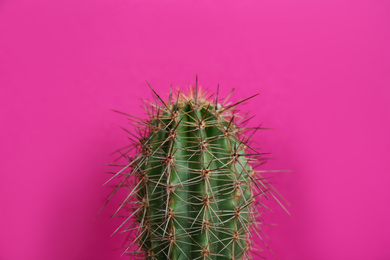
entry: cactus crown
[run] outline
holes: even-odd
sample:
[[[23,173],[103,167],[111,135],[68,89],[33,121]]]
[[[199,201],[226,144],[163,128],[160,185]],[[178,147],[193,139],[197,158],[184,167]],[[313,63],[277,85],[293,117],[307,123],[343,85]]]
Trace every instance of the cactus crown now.
[[[137,125],[138,137],[132,133],[131,145],[126,147],[127,151],[118,150],[128,161],[113,177],[121,177],[121,181],[112,192],[111,197],[120,187],[128,190],[127,196],[115,214],[122,209],[126,212],[125,219],[115,232],[121,229],[129,234],[129,240],[125,252],[131,254],[131,259],[136,258],[152,260],[161,260],[165,259],[184,260],[210,259],[225,260],[252,259],[253,246],[251,242],[261,230],[261,214],[264,206],[256,201],[256,197],[270,195],[270,186],[255,168],[266,161],[262,154],[254,150],[250,145],[250,138],[260,127],[245,127],[249,119],[237,112],[236,107],[253,96],[233,104],[226,104],[227,99],[219,104],[218,93],[212,102],[210,96],[197,85],[186,95],[178,91],[175,101],[171,91],[167,102],[163,101],[157,93],[152,89],[158,101],[153,102],[145,101],[148,119],[142,119],[126,114],[131,122]]]

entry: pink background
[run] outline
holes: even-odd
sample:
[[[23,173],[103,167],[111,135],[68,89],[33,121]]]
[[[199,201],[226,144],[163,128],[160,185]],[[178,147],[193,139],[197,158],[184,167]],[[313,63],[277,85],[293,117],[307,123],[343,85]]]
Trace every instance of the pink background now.
[[[294,172],[276,174],[275,186],[290,202],[291,218],[277,207],[265,219],[278,225],[267,229],[270,245],[279,259],[390,259],[390,136],[390,2],[382,0],[338,0],[316,1],[312,0],[204,1],[69,0],[65,1],[39,0],[1,0],[0,5],[0,152],[0,259],[77,259],[128,259],[120,256],[123,236],[111,234],[120,223],[120,219],[109,219],[119,200],[114,201],[93,221],[110,189],[101,186],[110,176],[103,172],[113,170],[105,165],[116,157],[109,154],[127,143],[126,134],[118,126],[126,126],[125,118],[109,110],[116,109],[143,116],[140,98],[153,97],[144,80],[148,80],[164,97],[170,85],[186,87],[194,83],[197,73],[201,84],[214,91],[219,82],[224,97],[234,86],[236,90],[233,100],[238,100],[258,92],[262,94],[241,108],[256,115],[251,124],[261,123],[276,130],[259,132],[256,138],[264,151],[272,153],[274,158],[265,168],[290,170]]]

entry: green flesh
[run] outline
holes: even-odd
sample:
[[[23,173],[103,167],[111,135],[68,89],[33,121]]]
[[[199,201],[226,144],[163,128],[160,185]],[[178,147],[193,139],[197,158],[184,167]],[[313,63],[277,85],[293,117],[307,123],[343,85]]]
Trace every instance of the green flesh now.
[[[243,145],[233,133],[227,137],[223,134],[230,123],[223,117],[216,118],[214,106],[202,107],[195,111],[192,104],[188,103],[177,109],[173,105],[172,112],[177,110],[178,116],[176,120],[171,120],[171,114],[167,113],[154,120],[153,125],[159,124],[160,128],[157,132],[151,132],[145,144],[150,146],[150,153],[142,155],[138,163],[140,171],[146,173],[147,181],[142,183],[138,193],[139,200],[145,199],[147,205],[137,213],[139,221],[143,227],[140,242],[148,260],[164,260],[168,259],[181,260],[209,259],[222,260],[241,259],[246,252],[249,223],[252,219],[249,213],[252,200],[251,181],[248,173],[251,169],[244,154]],[[232,155],[235,149],[240,155],[234,163]],[[208,168],[210,175],[202,177],[202,169]],[[169,138],[170,132],[176,128],[176,134],[173,138]],[[201,141],[205,141],[207,147],[203,150],[200,145]],[[198,122],[204,119],[205,125],[200,127]],[[174,156],[173,161],[169,162],[168,156]],[[170,216],[166,212],[174,212]],[[238,209],[241,209],[237,218]]]

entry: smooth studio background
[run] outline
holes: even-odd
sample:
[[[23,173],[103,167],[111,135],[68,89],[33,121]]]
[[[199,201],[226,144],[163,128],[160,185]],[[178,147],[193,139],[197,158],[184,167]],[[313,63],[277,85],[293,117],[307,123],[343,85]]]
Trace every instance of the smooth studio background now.
[[[128,259],[120,256],[123,236],[111,234],[120,223],[119,219],[109,220],[119,200],[111,203],[93,223],[93,219],[102,205],[110,188],[100,187],[109,177],[104,171],[113,170],[103,165],[115,159],[110,153],[127,143],[126,134],[118,126],[127,126],[125,118],[109,110],[116,109],[143,116],[140,99],[153,97],[144,80],[149,81],[162,96],[166,96],[170,85],[186,87],[195,83],[195,74],[199,75],[199,83],[214,91],[219,82],[223,97],[234,87],[236,91],[231,100],[237,100],[259,92],[259,96],[241,108],[256,115],[251,124],[276,128],[272,131],[258,132],[255,139],[265,152],[271,152],[274,158],[264,168],[290,170],[294,172],[276,174],[275,187],[291,202],[292,219],[277,206],[265,219],[278,225],[266,228],[270,245],[280,260],[293,259],[355,259],[390,259],[390,191],[390,137],[389,109],[390,79],[390,2],[377,0],[344,1],[340,0],[317,1],[309,0],[211,1],[53,0],[1,0],[0,5],[0,231],[0,259],[79,260]]]

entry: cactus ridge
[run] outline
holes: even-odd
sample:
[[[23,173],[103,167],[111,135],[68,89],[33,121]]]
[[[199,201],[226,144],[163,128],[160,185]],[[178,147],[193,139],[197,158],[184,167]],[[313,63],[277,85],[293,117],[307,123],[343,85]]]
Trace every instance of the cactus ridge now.
[[[121,179],[110,195],[109,200],[120,189],[127,189],[127,196],[114,215],[123,210],[125,219],[114,233],[120,230],[128,235],[124,253],[130,254],[132,259],[163,260],[167,259],[182,260],[193,260],[202,259],[225,260],[253,259],[253,254],[262,249],[251,243],[256,235],[263,241],[261,227],[263,223],[261,215],[267,208],[258,201],[260,197],[273,197],[272,188],[265,178],[260,175],[262,171],[254,170],[267,161],[264,153],[260,153],[251,147],[251,138],[256,131],[265,128],[257,127],[245,127],[250,118],[238,111],[237,106],[254,96],[232,104],[226,102],[230,95],[220,103],[218,90],[214,100],[204,89],[200,89],[196,81],[196,86],[191,88],[187,95],[178,91],[175,101],[171,90],[167,103],[150,87],[155,95],[156,101],[143,100],[149,118],[143,119],[120,112],[126,115],[132,124],[136,125],[137,135],[129,131],[131,144],[119,150],[120,158],[127,158],[127,165],[114,165],[122,168],[109,181],[116,177]]]

